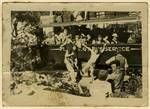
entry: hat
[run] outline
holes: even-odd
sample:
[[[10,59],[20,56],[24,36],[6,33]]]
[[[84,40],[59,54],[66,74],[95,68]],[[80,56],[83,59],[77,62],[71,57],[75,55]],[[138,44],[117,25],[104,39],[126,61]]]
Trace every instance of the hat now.
[[[112,35],[113,37],[117,37],[119,36],[115,33],[113,33]]]

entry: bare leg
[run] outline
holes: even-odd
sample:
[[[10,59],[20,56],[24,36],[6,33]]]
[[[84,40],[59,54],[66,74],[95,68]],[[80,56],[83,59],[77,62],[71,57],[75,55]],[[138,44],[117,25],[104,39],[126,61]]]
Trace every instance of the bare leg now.
[[[90,68],[91,78],[90,84],[91,83],[93,83],[94,79],[94,67],[92,65]]]
[[[75,82],[75,79],[76,75],[74,70],[70,62],[66,59],[65,58],[65,63],[68,71],[71,78],[71,81],[74,82]]]
[[[90,68],[90,64],[87,63],[83,68],[82,71],[84,75],[88,74],[89,68]]]
[[[79,93],[82,94],[83,94],[83,91],[81,87],[80,83],[77,83],[77,85],[79,89]]]

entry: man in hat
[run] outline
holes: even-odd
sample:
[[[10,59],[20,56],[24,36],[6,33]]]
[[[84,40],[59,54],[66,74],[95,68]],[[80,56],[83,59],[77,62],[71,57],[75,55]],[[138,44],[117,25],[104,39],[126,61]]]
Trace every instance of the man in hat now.
[[[115,33],[112,34],[113,37],[111,43],[112,44],[118,44],[118,39],[117,41],[118,35]]]
[[[106,61],[106,64],[109,64],[114,61],[119,61],[120,63],[120,68],[122,71],[126,71],[128,67],[127,59],[118,51],[117,51],[115,56],[114,56],[110,58]]]

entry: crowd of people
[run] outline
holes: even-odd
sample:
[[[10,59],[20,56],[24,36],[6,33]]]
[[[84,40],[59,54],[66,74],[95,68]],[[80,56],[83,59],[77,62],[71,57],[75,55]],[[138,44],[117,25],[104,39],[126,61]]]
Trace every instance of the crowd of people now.
[[[80,81],[82,80],[82,77],[86,75],[91,77],[91,79],[90,83],[93,83],[96,78],[102,78],[98,76],[95,76],[99,73],[98,71],[96,75],[95,73],[96,69],[95,68],[96,62],[97,60],[101,55],[104,51],[108,43],[107,42],[101,43],[103,45],[102,49],[98,49],[97,47],[91,47],[91,48],[87,46],[87,43],[83,42],[78,42],[79,40],[77,36],[75,39],[75,41],[73,40],[71,35],[67,35],[67,31],[65,29],[63,34],[66,39],[63,44],[60,45],[60,50],[64,49],[65,51],[64,62],[68,71],[70,75],[70,79],[69,79],[72,84],[76,83],[78,86],[80,93],[83,93],[82,89],[80,85]],[[106,64],[111,65],[112,69],[112,73],[106,78],[105,77],[105,81],[106,81],[110,82],[112,87],[112,91],[113,93],[117,90],[121,91],[121,84],[122,84],[125,73],[128,67],[127,59],[118,52],[117,54],[108,60],[107,59]],[[87,61],[85,65],[81,65],[81,67],[80,68],[78,63],[80,63],[77,54],[78,50],[82,47],[87,50],[90,51],[90,57],[88,61]],[[113,35],[115,38],[117,34],[114,33]],[[99,42],[101,39],[99,36],[98,38]]]
[[[120,39],[120,35],[119,37],[118,33],[114,32],[111,34],[111,36],[106,35],[104,36],[100,34],[97,34],[97,37],[93,38],[94,37],[90,34],[85,34],[83,33],[74,35],[70,34],[68,34],[67,29],[63,29],[65,30],[63,31],[59,34],[55,34],[54,32],[48,32],[45,36],[45,40],[41,43],[48,45],[59,45],[64,43],[66,39],[66,37],[64,36],[69,35],[72,37],[72,41],[78,43],[91,44],[95,45],[93,44],[105,44],[103,43],[112,44],[126,44],[124,43],[119,40]],[[137,38],[135,33],[133,32],[131,32],[128,38],[126,43],[129,44],[137,44]]]
[[[96,31],[94,29],[92,30],[96,35],[94,38],[92,33],[91,35],[90,33],[86,34],[81,32],[82,33],[73,34],[66,29],[62,29],[64,30],[58,34],[54,32],[49,32],[49,33],[45,35],[45,39],[43,41],[43,39],[39,41],[40,37],[41,33],[42,34],[37,27],[30,24],[25,21],[23,22],[17,22],[17,27],[15,23],[16,21],[14,18],[14,22],[12,28],[12,44],[12,54],[15,52],[17,55],[12,56],[12,62],[16,69],[16,65],[18,65],[19,70],[20,69],[20,65],[23,65],[22,69],[18,71],[24,70],[24,65],[22,64],[26,64],[28,65],[32,63],[36,63],[40,60],[42,60],[41,56],[37,56],[29,52],[33,52],[32,48],[34,48],[31,46],[39,46],[39,48],[43,45],[58,45],[60,46],[60,50],[64,50],[65,51],[64,62],[68,71],[70,76],[69,75],[68,81],[72,84],[76,84],[81,94],[83,93],[80,82],[86,74],[87,75],[91,77],[91,79],[90,83],[92,84],[99,79],[102,81],[105,81],[104,84],[111,83],[111,86],[112,90],[108,92],[104,92],[109,96],[111,92],[112,93],[120,92],[125,73],[128,68],[128,64],[126,58],[119,53],[119,52],[105,62],[110,65],[112,70],[111,74],[108,75],[108,73],[102,74],[98,71],[100,70],[95,69],[96,62],[103,52],[105,52],[105,47],[110,44],[118,44],[123,43],[118,39],[120,39],[120,35],[116,32],[111,32],[111,35],[96,34]],[[90,51],[90,56],[89,60],[84,64],[86,65],[79,65],[80,61],[77,54],[80,49],[87,51]],[[132,31],[126,43],[131,44],[135,44],[137,43],[136,38],[136,34]],[[17,51],[16,53],[15,49],[20,47],[23,46],[27,48],[27,52],[32,55],[33,58],[30,58],[27,53],[24,53],[25,50],[23,49],[19,52]],[[102,45],[101,49],[98,49],[100,48],[93,46],[91,47],[87,46],[92,44],[95,45],[99,44]],[[77,21],[80,18],[76,18]],[[18,62],[16,58],[16,57],[18,57]],[[15,68],[13,72],[16,72]]]

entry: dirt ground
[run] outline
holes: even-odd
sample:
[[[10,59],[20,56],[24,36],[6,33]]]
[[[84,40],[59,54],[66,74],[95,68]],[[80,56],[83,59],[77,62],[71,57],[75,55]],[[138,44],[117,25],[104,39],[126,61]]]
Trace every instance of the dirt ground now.
[[[87,97],[79,96],[67,93],[59,92],[48,90],[42,90],[47,87],[42,85],[38,86],[37,84],[33,84],[29,86],[27,86],[23,84],[20,86],[23,90],[21,94],[18,94],[14,95],[10,93],[10,73],[8,72],[5,73],[3,73],[3,105],[6,106],[94,106],[107,105],[110,103],[111,105],[111,100],[108,100],[111,98],[106,98],[103,91],[102,93],[101,91],[106,88],[103,86],[103,82],[101,85],[96,83],[93,85],[92,86],[92,90],[97,91],[94,95],[94,96]],[[90,82],[90,78],[84,78],[83,80],[82,78],[81,84],[85,86],[90,87],[89,80]],[[32,93],[30,96],[29,93]]]

